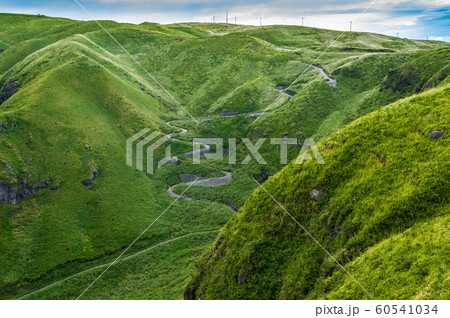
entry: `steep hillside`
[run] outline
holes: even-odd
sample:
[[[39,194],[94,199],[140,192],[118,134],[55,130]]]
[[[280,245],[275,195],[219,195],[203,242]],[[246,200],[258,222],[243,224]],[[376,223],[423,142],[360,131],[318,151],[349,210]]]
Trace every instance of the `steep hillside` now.
[[[195,172],[207,175],[212,171],[206,167],[178,167],[160,177],[152,178],[125,165],[125,141],[144,127],[170,130],[161,118],[175,115],[181,110],[172,105],[154,82],[138,73],[134,64],[108,52],[83,35],[70,35],[30,54],[11,66],[0,79],[2,89],[0,111],[0,192],[2,201],[0,205],[0,248],[1,298],[12,298],[41,287],[65,276],[115,257],[147,227],[173,201],[165,191],[181,172]],[[177,203],[172,207],[173,217],[160,220],[129,253],[181,235],[220,228],[232,214],[228,207],[200,202],[182,206]],[[190,144],[178,142],[171,146],[175,153],[191,150]],[[176,268],[182,285],[190,272],[184,272],[185,266],[181,264]],[[204,245],[213,239],[210,234],[197,244]],[[176,293],[166,297],[181,297],[181,284]],[[3,54],[9,55],[8,48],[0,57],[4,63]],[[186,219],[197,220],[187,223]]]
[[[339,83],[336,88],[326,84],[322,78],[315,80],[305,78],[290,89],[298,94],[286,103],[280,106],[271,108],[272,113],[258,120],[250,133],[264,135],[266,130],[279,135],[287,132],[292,136],[297,131],[301,131],[304,136],[313,136],[317,140],[326,136],[361,116],[395,101],[446,83],[450,77],[450,69],[449,65],[450,47],[442,49],[410,53],[406,52],[399,52],[387,54],[366,54],[342,59],[338,61],[331,61],[323,68]]]
[[[327,164],[319,165],[313,160],[301,165],[291,164],[266,182],[262,186],[341,264],[374,297],[380,299],[427,299],[434,298],[449,299],[449,260],[450,164],[450,146],[448,133],[450,121],[450,84],[395,103],[359,119],[321,142],[319,148]],[[185,299],[265,299],[368,298],[367,294],[329,257],[263,189],[259,188],[225,227],[213,246],[198,263],[198,271],[185,290]],[[444,134],[433,134],[437,139],[429,138],[435,130]]]
[[[219,229],[231,218],[233,211],[225,205],[241,207],[256,186],[251,176],[262,182],[281,169],[278,148],[263,147],[268,157],[268,165],[233,166],[224,161],[194,165],[185,157],[175,166],[165,166],[151,176],[125,165],[125,141],[145,127],[167,133],[177,133],[177,126],[189,128],[189,132],[171,143],[172,153],[178,155],[191,150],[191,137],[281,137],[287,133],[291,136],[324,138],[356,118],[400,98],[441,85],[448,80],[448,43],[433,41],[415,41],[363,33],[347,34],[316,62],[319,55],[339,33],[334,31],[288,26],[252,27],[235,25],[190,23],[169,25],[146,23],[136,25],[105,21],[99,21],[124,48],[126,52],[93,21],[80,21],[42,16],[0,14],[0,255],[0,298],[16,298],[81,272],[109,262],[116,257],[162,212],[174,201],[166,192],[169,187],[180,183],[181,174],[196,174],[205,178],[220,175],[225,170],[233,175],[232,181],[223,187],[206,189],[181,185],[176,190],[203,201],[178,202],[123,256],[128,256],[174,238],[181,238],[175,243],[167,243],[167,249],[177,251],[171,254],[154,250],[122,263],[119,271],[129,270],[131,274],[117,279],[115,270],[104,276],[105,283],[86,294],[85,298],[182,298],[182,288],[193,271],[192,263],[215,238]],[[97,271],[93,270],[32,296],[35,298],[76,298]],[[269,115],[255,122],[245,113],[262,111],[280,95],[277,86],[287,86],[306,69],[305,75],[289,90],[293,98],[284,93]],[[147,261],[155,262],[156,276],[144,286],[132,271],[144,268]],[[216,116],[200,123],[186,122],[167,125],[165,121],[189,117],[187,110],[196,117]],[[338,81],[337,87],[328,86],[319,72],[309,67],[313,62]],[[114,286],[127,286],[109,294],[104,289],[109,282]],[[223,119],[219,114],[230,111],[238,112],[239,116]],[[170,264],[171,289],[166,290],[167,276],[166,264]],[[242,144],[238,144],[239,158],[246,155]],[[299,150],[293,149],[288,156],[292,160]],[[161,157],[165,154],[161,148],[155,155]]]
[[[450,76],[449,60],[450,48],[421,51],[414,53],[401,52],[388,54],[366,54],[359,56],[346,57],[331,63],[323,67],[338,83],[337,88],[327,84],[317,71],[308,71],[291,90],[297,93],[293,98],[284,97],[279,105],[271,108],[269,114],[256,120],[244,115],[224,119],[220,118],[202,122],[198,125],[192,123],[182,126],[190,128],[191,136],[202,137],[215,136],[224,138],[227,146],[227,138],[279,138],[283,137],[296,138],[301,142],[298,146],[289,148],[288,156],[292,161],[298,154],[300,145],[303,139],[313,137],[316,143],[361,116],[383,107],[399,99],[448,83]],[[187,194],[216,201],[230,202],[240,207],[257,186],[249,176],[261,181],[280,170],[284,166],[279,163],[280,154],[277,147],[266,142],[259,150],[268,163],[264,167],[253,162],[248,165],[228,168],[235,170],[236,178],[228,185],[218,190],[208,190],[192,187],[187,190]],[[240,143],[238,149],[238,157],[242,159],[246,156],[246,148]],[[304,66],[300,65],[297,70],[302,71]]]

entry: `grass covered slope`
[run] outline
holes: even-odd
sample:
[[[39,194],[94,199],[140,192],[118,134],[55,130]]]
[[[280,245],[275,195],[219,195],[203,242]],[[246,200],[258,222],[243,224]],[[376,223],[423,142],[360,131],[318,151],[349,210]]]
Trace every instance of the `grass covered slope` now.
[[[211,202],[177,202],[128,253],[133,253],[174,237],[219,229],[231,218],[232,210],[214,201],[241,206],[256,186],[250,176],[263,180],[281,169],[280,165],[271,165],[280,158],[276,148],[263,150],[271,153],[267,171],[256,165],[233,167],[224,161],[192,166],[187,160],[176,166],[165,166],[152,177],[125,165],[125,141],[145,126],[167,133],[176,132],[164,121],[189,117],[134,60],[139,61],[177,100],[195,116],[219,115],[224,111],[252,112],[262,110],[278,96],[275,86],[289,84],[338,36],[339,32],[309,28],[285,26],[256,27],[193,23],[166,25],[145,23],[138,25],[99,21],[126,49],[132,57],[126,53],[94,22],[26,15],[0,14],[0,191],[18,199],[0,203],[0,298],[15,298],[81,271],[111,261],[151,223],[172,201],[166,188],[180,182],[180,174],[189,173],[211,176],[223,170],[232,171],[234,179],[226,186],[210,189],[192,187],[186,194]],[[317,71],[309,70],[293,90],[297,95],[291,99],[285,95],[273,114],[251,126],[252,119],[244,114],[225,120],[219,117],[194,128],[195,122],[185,123],[190,131],[181,142],[172,142],[173,155],[192,150],[187,137],[260,137],[271,131],[270,137],[282,137],[287,130],[292,135],[325,137],[351,120],[396,99],[411,95],[417,89],[391,92],[411,76],[419,75],[421,87],[428,89],[439,85],[448,74],[448,69],[442,68],[448,51],[448,43],[432,41],[413,41],[372,34],[354,33],[341,37],[341,41],[319,60],[326,73],[338,80],[338,88],[328,86]],[[110,280],[128,287],[109,293],[94,289],[87,297],[178,298],[193,268],[183,261],[169,275],[177,283],[165,292],[166,278],[161,274],[152,281],[152,294],[140,291],[140,278]],[[32,296],[36,298],[74,298],[91,276],[92,272],[77,278],[80,285],[73,286],[71,281]],[[183,257],[183,251],[158,259],[156,249],[147,255],[159,269]],[[214,240],[214,232],[196,239],[190,261]],[[374,95],[371,109],[362,109],[360,99]],[[414,75],[408,72],[419,54],[423,57]],[[120,265],[141,268],[134,257]],[[181,249],[186,244],[176,243],[174,249]],[[244,155],[242,143],[238,147],[239,155]]]
[[[6,192],[20,199],[0,203],[0,298],[14,298],[82,270],[110,261],[126,247],[174,201],[166,193],[167,188],[178,179],[179,170],[159,171],[163,177],[147,175],[125,165],[125,140],[145,127],[162,130],[164,123],[162,117],[175,116],[177,109],[171,107],[156,85],[140,75],[129,61],[108,52],[82,35],[72,35],[33,52],[10,67],[1,78],[2,88],[12,87],[14,92],[0,104],[0,186],[2,194]],[[219,229],[230,217],[232,212],[225,205],[199,203],[175,204],[167,214],[128,253],[135,252],[168,239],[186,234]],[[178,267],[174,274],[178,285],[177,296],[164,294],[166,298],[180,297],[182,288],[191,272]],[[186,144],[178,143],[171,146],[175,154],[192,149]],[[201,237],[200,247],[210,243],[214,237],[210,235]],[[136,288],[127,297],[142,297]],[[200,172],[206,175],[211,171],[199,168]],[[4,54],[9,54],[8,49],[0,54],[0,62]],[[154,298],[163,291],[155,291]],[[190,172],[188,167],[181,172]]]
[[[217,230],[209,232],[201,232],[186,236],[169,243],[164,244],[128,260],[114,264],[104,275],[86,294],[83,298],[100,300],[107,299],[123,300],[130,299],[183,299],[183,289],[179,287],[188,284],[190,276],[195,270],[195,262],[198,258],[217,236]],[[26,298],[31,300],[60,299],[73,299],[79,296],[88,285],[97,278],[106,267],[102,267],[80,275],[61,283],[54,287],[32,295]]]
[[[287,133],[292,137],[298,130],[305,136],[313,137],[318,140],[328,136],[347,124],[362,116],[398,100],[446,83],[450,75],[448,59],[450,48],[412,52],[398,52],[386,54],[376,54],[372,53],[343,57],[337,61],[327,57],[321,63],[329,75],[339,82],[336,88],[327,85],[322,78],[312,76],[318,71],[308,71],[291,89],[297,93],[295,97],[280,106],[271,108],[272,113],[258,120],[250,133],[266,136],[265,131],[269,131],[273,134],[280,135]]]
[[[262,185],[377,299],[437,298],[449,299],[449,247],[450,159],[450,146],[448,134],[450,113],[450,85],[446,85],[395,103],[359,119],[321,142],[319,146],[326,164],[321,166],[310,160],[301,166],[291,164]],[[239,212],[224,228],[215,243],[198,264],[198,271],[185,290],[185,299],[303,299],[334,298],[363,299],[367,297],[363,290],[335,264],[332,260],[262,189],[258,189]],[[440,139],[429,139],[434,130],[445,132]],[[311,196],[313,190],[320,195]]]

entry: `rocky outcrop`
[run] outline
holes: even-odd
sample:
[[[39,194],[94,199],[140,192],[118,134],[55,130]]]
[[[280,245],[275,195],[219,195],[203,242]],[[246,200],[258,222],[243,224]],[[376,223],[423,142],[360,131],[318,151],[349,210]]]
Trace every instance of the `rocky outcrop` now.
[[[32,184],[28,184],[27,180],[24,179],[14,183],[9,183],[0,179],[0,202],[5,204],[16,205],[20,200],[24,200],[28,195],[36,193],[43,189],[48,188],[52,179],[47,180],[45,179],[40,179],[39,182]],[[58,188],[53,188],[51,189],[55,190]]]
[[[0,105],[2,104],[11,97],[17,92],[18,86],[17,84],[18,80],[9,80],[8,82],[4,84],[0,91]]]
[[[17,184],[9,184],[1,180],[0,181],[0,202],[3,203],[7,204],[14,205],[17,203],[18,197],[18,189]]]
[[[8,164],[6,161],[3,161],[2,164],[8,171],[13,172],[13,170]]]
[[[87,179],[82,181],[81,184],[89,188],[89,190],[95,191],[99,189],[98,188],[94,183],[94,180],[97,178],[99,173],[97,169],[93,166],[92,162],[91,161],[90,166],[91,176]]]
[[[437,139],[441,137],[444,133],[441,131],[433,131],[430,136],[430,139]]]
[[[32,184],[28,184],[26,179],[20,181],[20,184],[18,196],[19,199],[25,199],[27,195],[36,193],[43,189],[47,188],[50,184],[50,180],[40,179],[38,183]]]
[[[321,199],[325,198],[325,195],[323,191],[318,189],[314,189],[310,192],[310,196],[312,200],[317,201]]]

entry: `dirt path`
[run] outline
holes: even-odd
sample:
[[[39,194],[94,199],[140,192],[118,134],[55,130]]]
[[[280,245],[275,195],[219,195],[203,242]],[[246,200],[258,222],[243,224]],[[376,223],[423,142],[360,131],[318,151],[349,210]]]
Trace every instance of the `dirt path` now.
[[[156,244],[143,250],[137,252],[127,256],[119,259],[114,262],[110,262],[93,267],[79,272],[48,285],[32,292],[26,294],[20,297],[16,298],[16,300],[20,300],[42,291],[59,284],[70,279],[91,271],[105,267],[109,266],[109,265],[130,259],[153,249],[159,246],[181,239],[189,236],[202,234],[214,232],[218,232],[222,229],[219,230],[203,231],[194,233],[190,233],[185,235],[173,238]]]

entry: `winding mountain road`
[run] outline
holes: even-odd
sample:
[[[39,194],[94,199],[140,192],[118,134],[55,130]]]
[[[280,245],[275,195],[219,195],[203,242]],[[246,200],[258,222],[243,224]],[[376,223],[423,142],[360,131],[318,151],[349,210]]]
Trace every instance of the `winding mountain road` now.
[[[170,186],[167,191],[170,196],[176,199],[188,201],[199,201],[189,197],[176,194],[173,190],[175,187],[182,184],[187,185],[192,185],[210,187],[214,187],[224,185],[228,183],[232,180],[232,173],[225,171],[222,172],[226,175],[223,177],[212,178],[196,180],[196,181],[185,182]],[[190,152],[185,153],[184,156],[192,157],[205,154],[210,152],[210,146],[215,142],[208,139],[200,138],[196,138],[195,143],[202,145],[204,148]],[[195,120],[202,120],[214,118],[215,117],[208,117],[204,118],[198,118]],[[178,134],[185,134],[188,130],[181,128],[179,128],[183,130]],[[178,140],[172,138],[173,133],[166,136],[173,140]],[[165,123],[170,126],[172,125],[170,121]],[[186,121],[184,120],[176,120],[179,121]],[[175,158],[179,159],[176,156],[172,158]]]
[[[114,263],[125,261],[151,250],[157,247],[189,236],[221,231],[220,230],[204,231],[192,233],[177,237],[161,242],[137,252],[114,261],[95,266],[91,268],[78,272],[31,292],[30,292],[15,299],[17,300],[22,300],[32,295],[57,285],[68,280],[89,272],[98,269],[109,266]],[[222,177],[203,179],[195,181],[185,182],[180,184],[194,185],[211,187],[220,186],[229,183],[232,179],[232,174],[229,172],[223,171],[226,175]],[[192,198],[179,195],[173,192],[175,185],[170,187],[167,191],[170,196],[179,200],[192,201],[199,201]],[[209,145],[213,144],[212,140],[204,139],[197,139],[197,142],[209,149]],[[270,112],[263,112],[259,113],[246,114],[249,116],[254,117],[264,116]],[[237,208],[230,204],[225,204],[235,212],[237,212]],[[201,118],[196,118],[195,120],[205,120],[215,118],[213,117],[205,117]],[[195,121],[192,119],[182,119],[175,121],[186,122]],[[182,128],[178,128],[182,130],[178,134],[185,134],[188,130]],[[179,140],[171,137],[175,134],[168,134],[167,137],[173,140]],[[175,158],[178,160],[177,155],[171,158]],[[165,123],[170,126],[170,122]]]
[[[229,183],[232,179],[232,173],[225,171],[221,171],[226,175],[222,177],[203,179],[195,181],[185,182],[170,186],[167,191],[170,196],[176,199],[188,201],[196,201],[198,200],[188,197],[177,194],[173,191],[176,186],[183,184],[188,185],[192,185],[210,187],[214,187],[224,185]],[[205,154],[210,152],[210,146],[214,144],[213,140],[202,138],[195,138],[195,143],[202,145],[204,148],[190,152],[185,153],[184,156],[192,157]],[[189,119],[185,119],[173,120],[179,122],[187,122],[213,119],[214,117],[200,117],[202,118]],[[267,115],[271,112],[260,112],[250,113],[244,114],[250,117],[255,118]],[[187,129],[176,127],[182,130],[177,134],[184,134],[188,132]],[[172,137],[175,134],[170,134],[166,136],[172,140],[179,140]],[[165,123],[169,126],[175,127],[170,124],[174,121],[169,121]],[[237,116],[237,113],[226,116],[231,117]],[[179,160],[177,156],[175,156],[171,159]],[[228,205],[235,213],[236,209]]]
[[[157,247],[189,236],[220,231],[220,230],[205,231],[192,233],[170,239],[156,244],[152,246],[132,254],[118,259],[114,261],[95,266],[93,267],[76,273],[54,282],[48,285],[16,298],[18,300],[24,299],[30,296],[76,277],[94,270],[109,266],[112,264],[128,260],[153,249]],[[178,185],[192,185],[210,187],[214,187],[228,184],[232,179],[232,173],[225,171],[221,171],[226,175],[222,177],[203,179],[193,181],[185,182],[170,186],[167,191],[168,195],[175,199],[189,201],[197,201],[199,200],[177,194],[172,190]],[[210,152],[210,146],[215,143],[208,139],[198,138],[196,142],[205,148],[199,149],[200,155]],[[311,68],[319,70],[319,73],[327,80],[327,84],[336,87],[337,81],[329,77],[322,68],[314,65],[309,65]],[[212,119],[216,117],[201,117],[203,118],[189,119],[180,119],[175,121],[182,122],[188,122]],[[271,112],[256,112],[245,114],[248,116],[256,118],[269,114]],[[197,154],[195,150],[184,154],[187,156],[193,156]],[[173,138],[174,133],[166,135],[171,140],[179,141],[177,138]],[[182,130],[176,134],[184,134],[188,132],[188,130],[183,128],[178,128]],[[230,204],[225,204],[235,212],[237,212],[237,208]],[[171,158],[177,161],[179,157],[175,156]],[[171,121],[165,123],[171,127]],[[229,117],[237,116],[237,114],[227,116]]]

